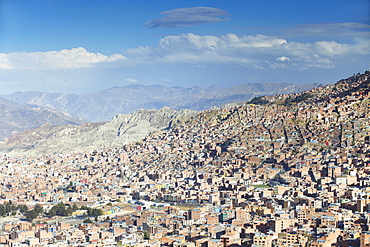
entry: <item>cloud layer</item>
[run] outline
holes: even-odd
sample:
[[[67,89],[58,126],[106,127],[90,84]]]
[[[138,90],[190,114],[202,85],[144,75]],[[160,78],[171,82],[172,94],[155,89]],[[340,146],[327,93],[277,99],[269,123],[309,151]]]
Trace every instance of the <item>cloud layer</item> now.
[[[172,63],[208,63],[231,64],[257,69],[280,68],[288,67],[291,68],[304,69],[313,67],[322,68],[334,68],[336,59],[341,56],[353,56],[370,54],[370,43],[368,39],[359,40],[354,44],[339,43],[335,41],[320,41],[309,43],[290,42],[285,39],[269,36],[262,35],[248,36],[238,36],[234,34],[228,34],[221,36],[202,36],[190,33],[177,36],[168,36],[161,39],[156,47],[141,47],[127,51],[128,54],[139,56],[142,60]]]
[[[287,29],[282,29],[287,33],[283,34],[286,36],[303,37],[311,37],[309,36],[318,37],[324,37],[341,38],[345,37],[348,38],[365,37],[370,38],[370,25],[362,23],[354,22],[347,22],[345,23],[326,23],[306,24],[302,24],[296,27]]]
[[[89,52],[82,47],[58,51],[38,52],[24,52],[0,53],[0,70],[10,70],[14,69],[29,70],[42,70],[86,68],[105,64],[105,66],[133,66],[142,64],[175,63],[184,63],[201,65],[214,64],[221,64],[257,69],[274,69],[281,68],[304,69],[315,67],[320,68],[333,68],[339,59],[347,58],[352,60],[356,56],[370,55],[370,39],[359,39],[354,44],[341,43],[334,41],[318,41],[310,43],[304,43],[289,41],[285,39],[271,36],[260,35],[250,36],[239,36],[230,33],[222,36],[198,35],[189,33],[176,36],[168,36],[161,38],[156,46],[140,47],[128,50],[124,53],[129,59],[119,53],[109,56],[98,53]],[[129,61],[130,63],[116,63],[122,61]]]
[[[226,21],[229,19],[220,17],[227,15],[226,11],[221,9],[209,7],[192,7],[188,8],[181,8],[162,12],[159,14],[166,15],[160,19],[152,20],[144,24],[145,27],[150,28],[175,28],[188,26],[192,26],[207,23],[212,23]]]
[[[107,56],[99,53],[95,53],[89,52],[85,49],[81,47],[70,49],[71,50],[66,49],[59,51],[37,52],[14,52],[6,54],[4,53],[0,53],[0,69],[64,69],[85,68],[93,66],[95,64],[107,62],[113,62],[119,60],[123,60],[127,58],[119,54],[115,54],[111,56]]]
[[[59,91],[78,92],[99,90],[118,85],[132,83],[150,83],[171,85],[198,84],[221,84],[225,82],[236,83],[243,83],[259,81],[272,81],[305,82],[330,81],[341,73],[348,75],[357,72],[361,68],[367,69],[370,52],[370,39],[358,38],[349,43],[330,40],[315,41],[308,43],[293,41],[284,38],[264,35],[237,35],[231,33],[219,36],[207,35],[198,35],[191,33],[186,34],[167,36],[159,39],[157,44],[153,46],[139,47],[124,51],[124,55],[116,54],[109,56],[103,54],[90,52],[83,47],[58,51],[38,52],[22,52],[0,53],[0,89],[1,93],[23,90]],[[316,76],[316,81],[312,79]]]

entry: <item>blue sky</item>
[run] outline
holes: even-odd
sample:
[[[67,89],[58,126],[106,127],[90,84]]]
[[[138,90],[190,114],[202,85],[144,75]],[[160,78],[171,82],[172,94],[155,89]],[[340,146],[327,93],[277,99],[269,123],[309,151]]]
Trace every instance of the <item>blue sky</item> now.
[[[308,1],[286,0],[206,0],[131,0],[0,0],[0,94],[32,90],[59,92],[88,93],[112,87],[138,83],[190,87],[194,85],[206,86],[215,85],[224,87],[237,84],[254,82],[331,83],[369,69],[370,61],[370,0],[312,0]]]

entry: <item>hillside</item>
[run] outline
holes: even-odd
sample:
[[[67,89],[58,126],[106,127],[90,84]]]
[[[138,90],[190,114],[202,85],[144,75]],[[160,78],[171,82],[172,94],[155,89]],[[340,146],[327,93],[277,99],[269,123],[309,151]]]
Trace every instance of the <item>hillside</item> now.
[[[58,124],[58,125],[65,124],[69,124],[76,125],[84,122],[80,119],[71,117],[67,115],[48,109],[44,107],[26,104],[22,104],[14,102],[10,100],[0,97],[0,141],[4,140],[9,137],[16,134],[26,130],[35,128],[45,123]]]
[[[119,114],[110,121],[106,122],[88,123],[78,126],[69,124],[65,125],[44,124],[34,129],[25,131],[6,140],[2,147],[0,147],[0,153],[23,155],[52,154],[55,153],[73,153],[99,149],[99,150],[122,145],[137,141],[142,139],[151,133],[165,130],[195,114],[195,112],[188,110],[184,110],[176,111],[169,108],[165,107],[158,110],[145,110],[143,109],[136,111],[132,114]]]
[[[255,96],[293,93],[305,91],[321,85],[316,83],[311,84],[297,85],[286,83],[252,83],[250,84],[241,84],[225,88],[214,86],[203,88],[199,86],[195,86],[190,88],[176,87],[168,87],[156,85],[147,86],[138,84],[121,87],[115,87],[97,92],[92,94],[71,94],[40,92],[31,91],[29,92],[19,92],[2,96],[8,99],[22,104],[26,103],[41,106],[47,107],[56,111],[63,112],[75,117],[82,118],[92,122],[105,121],[109,120],[118,114],[129,114],[141,108],[148,109],[159,109],[165,106],[178,110],[183,109],[189,109],[198,111],[208,109],[214,106],[221,106],[228,103],[242,102],[254,98]]]
[[[139,110],[131,114],[117,115],[112,121],[78,126],[56,126],[47,124],[33,130],[27,131],[8,139],[2,149],[3,152],[19,154],[67,153],[109,148],[141,140],[148,135],[160,131],[167,130],[171,133],[181,130],[185,140],[199,139],[201,134],[205,135],[204,142],[211,142],[227,150],[231,148],[243,148],[246,144],[255,143],[254,147],[263,150],[270,150],[274,158],[273,144],[284,148],[286,152],[305,148],[321,150],[328,148],[356,147],[358,142],[364,142],[369,135],[369,72],[366,73],[342,80],[333,85],[316,88],[305,92],[292,94],[281,94],[272,96],[258,97],[250,101],[227,105],[221,108],[215,108],[197,113],[189,110],[176,111],[166,107],[159,110]]]

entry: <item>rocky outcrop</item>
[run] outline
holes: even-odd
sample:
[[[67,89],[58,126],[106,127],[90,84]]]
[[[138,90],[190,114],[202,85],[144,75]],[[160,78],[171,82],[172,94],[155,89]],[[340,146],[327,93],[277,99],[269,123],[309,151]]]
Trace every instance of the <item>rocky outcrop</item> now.
[[[178,111],[165,107],[158,110],[147,110],[141,109],[131,114],[120,114],[116,116],[109,122],[87,123],[79,126],[69,125],[59,125],[45,124],[35,129],[26,131],[7,139],[0,149],[2,153],[17,155],[31,155],[63,153],[73,153],[92,150],[98,150],[118,146],[132,142],[139,141],[151,133],[168,129],[175,123],[183,121],[197,113],[193,111],[184,109]]]

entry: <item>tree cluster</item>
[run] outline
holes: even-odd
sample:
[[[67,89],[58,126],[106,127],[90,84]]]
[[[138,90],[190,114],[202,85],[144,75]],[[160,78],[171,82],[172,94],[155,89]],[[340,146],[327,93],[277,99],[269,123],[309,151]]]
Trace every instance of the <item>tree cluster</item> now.
[[[10,214],[15,215],[17,211],[18,211],[24,214],[28,209],[26,205],[20,205],[16,206],[8,202],[7,202],[3,204],[0,204],[0,216],[6,216]]]
[[[36,204],[34,208],[35,209],[29,210],[28,209],[25,213],[26,219],[29,221],[31,221],[36,218],[41,214],[43,213],[43,207],[38,204]]]
[[[307,100],[313,97],[314,96],[310,93],[303,93],[295,97],[289,97],[285,99],[284,104],[286,106],[292,105],[294,103],[299,103]]]
[[[32,222],[37,217],[44,212],[43,207],[37,203],[34,208],[30,210],[28,209],[27,205],[18,205],[16,206],[8,202],[0,205],[0,217],[11,215],[9,214],[16,215],[18,211],[25,216],[27,220]],[[71,205],[67,205],[61,202],[52,207],[46,214],[51,217],[56,216],[70,216],[74,212],[78,210],[86,210],[85,217],[90,216],[97,217],[103,214],[102,209],[92,208],[85,206],[78,207],[76,204]]]
[[[81,208],[79,209],[83,210],[87,210],[87,216],[99,216],[103,214],[102,210],[101,209],[86,207],[88,206],[81,206]]]
[[[77,210],[79,210],[78,206],[75,204],[72,205],[72,206],[64,204],[63,202],[58,203],[60,204],[55,205],[49,210],[48,215],[51,216],[68,216],[70,215]]]
[[[260,96],[258,97],[254,97],[251,101],[250,99],[249,104],[264,105],[269,103],[269,101],[263,98],[265,96]]]
[[[76,204],[71,205],[67,205],[61,202],[61,203],[58,204],[53,206],[49,211],[47,214],[52,217],[53,216],[69,216],[74,212],[78,210],[85,210],[87,211],[85,216],[99,216],[103,214],[102,210],[100,209],[92,208],[85,206],[78,207]]]

